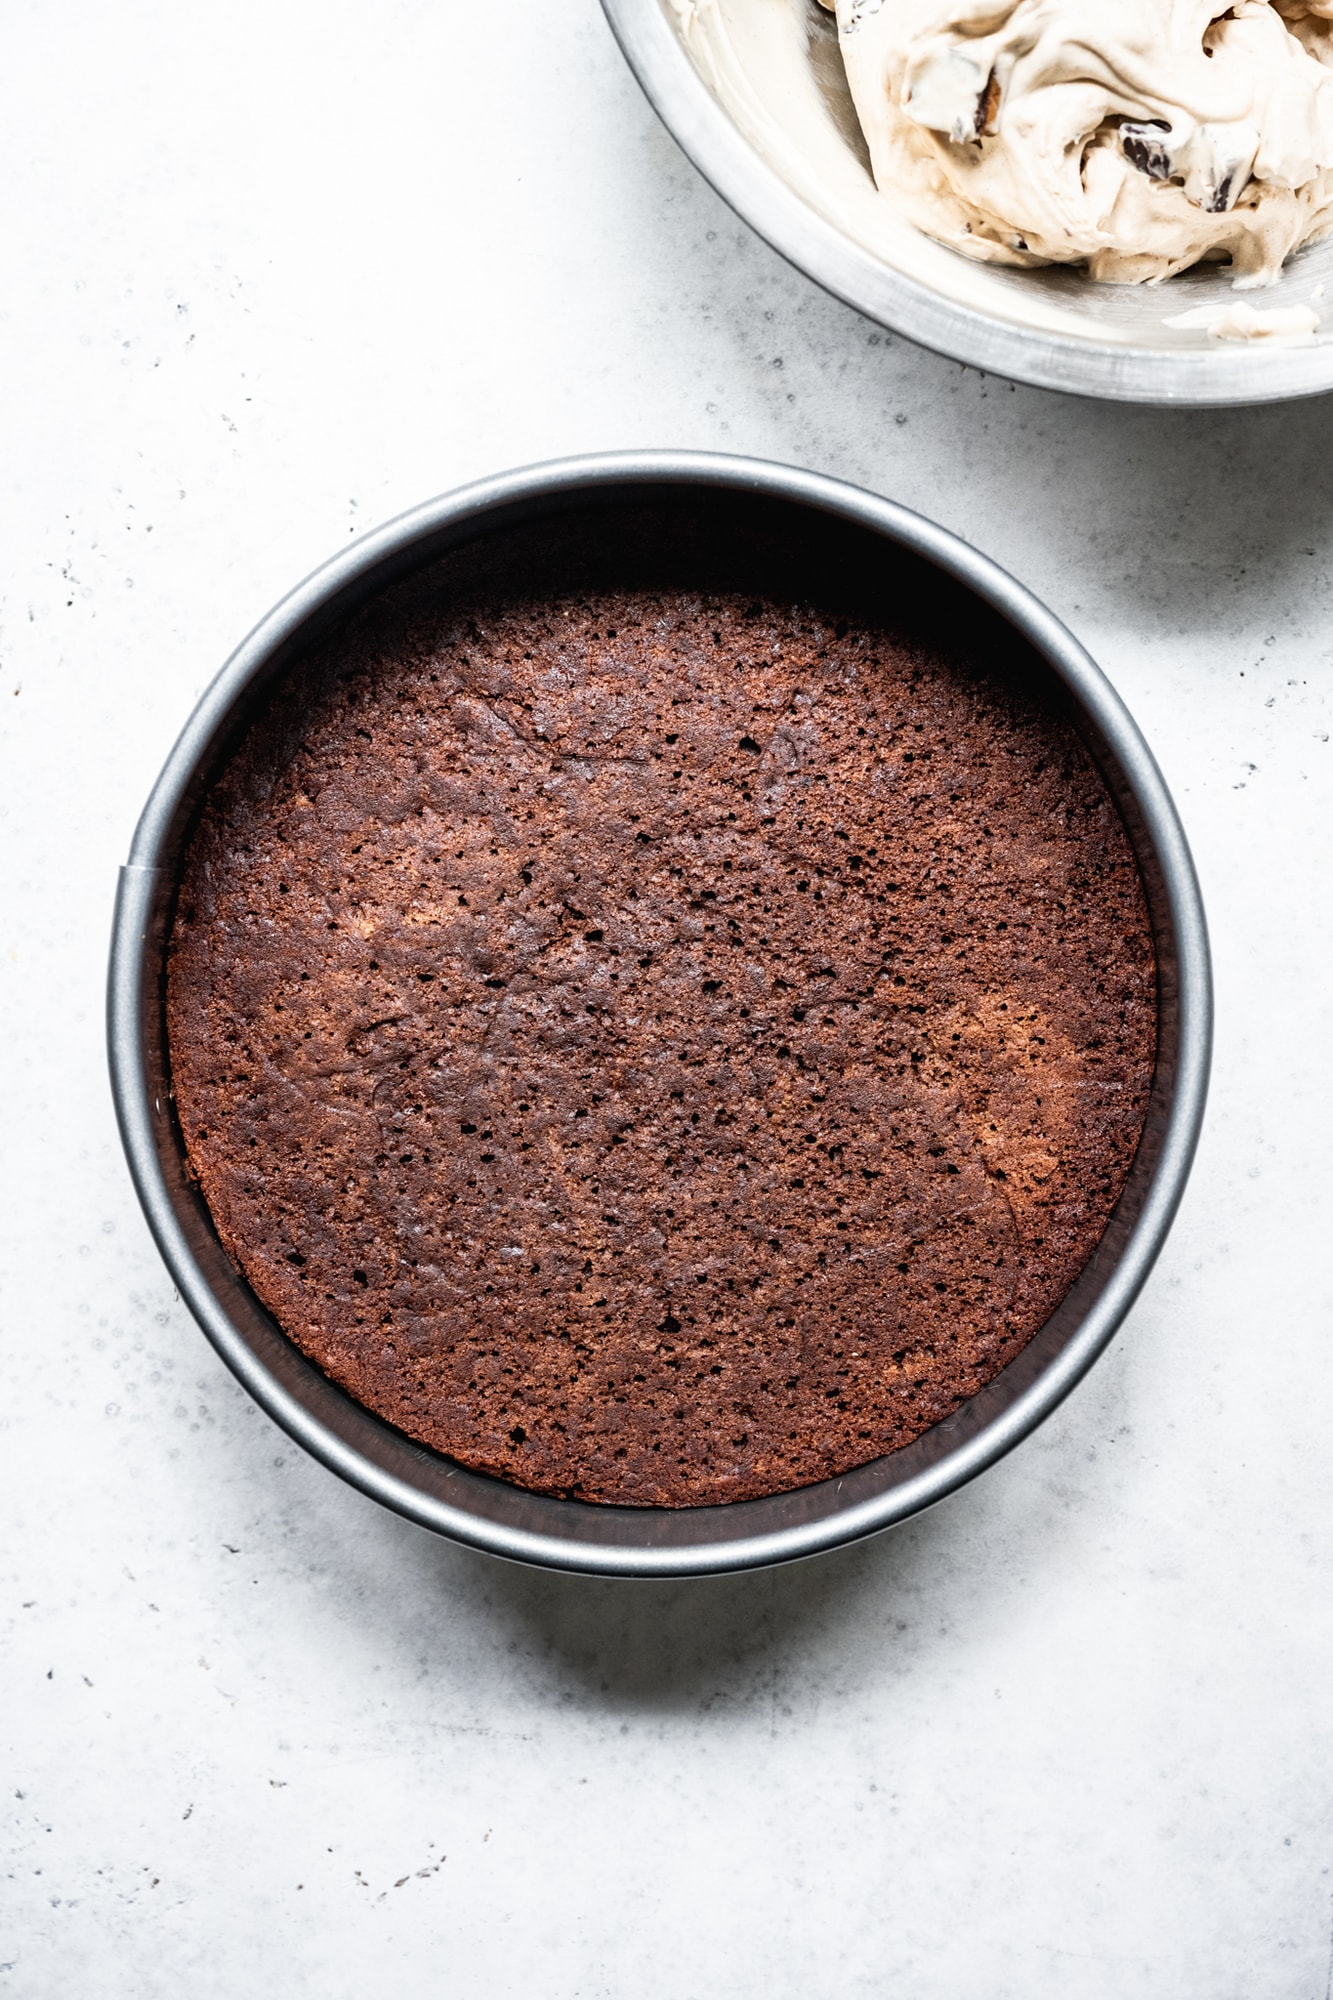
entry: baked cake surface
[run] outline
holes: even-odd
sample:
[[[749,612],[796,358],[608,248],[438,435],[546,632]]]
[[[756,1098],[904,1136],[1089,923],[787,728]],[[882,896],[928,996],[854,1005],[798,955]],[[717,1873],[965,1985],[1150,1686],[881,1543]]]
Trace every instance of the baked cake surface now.
[[[1021,1349],[1062,1298],[1097,1245],[1141,1137],[1155,1051],[1155,966],[1141,886],[1122,821],[1084,748],[1044,699],[979,661],[950,661],[877,627],[748,597],[629,589],[367,618],[275,698],[212,791],[189,855],[172,937],[166,1002],[173,1088],[190,1160],[224,1245],[292,1340],[359,1401],[453,1459],[531,1488],[605,1502],[678,1506],[742,1499],[812,1483],[900,1447],[958,1407]]]

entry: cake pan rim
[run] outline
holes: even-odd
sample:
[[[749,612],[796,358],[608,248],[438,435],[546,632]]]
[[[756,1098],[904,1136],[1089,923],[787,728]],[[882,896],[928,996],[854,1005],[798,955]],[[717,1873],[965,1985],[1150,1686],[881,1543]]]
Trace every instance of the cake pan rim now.
[[[192,1314],[233,1373],[292,1438],[351,1484],[422,1526],[499,1556],[545,1567],[621,1576],[681,1576],[750,1568],[799,1559],[880,1531],[931,1507],[1005,1455],[1055,1409],[1111,1341],[1152,1268],[1183,1194],[1205,1105],[1211,1044],[1211,980],[1206,925],[1188,844],[1171,796],[1133,716],[1086,650],[1030,590],[960,538],[897,503],[821,474],[764,461],[706,453],[661,451],[600,454],[529,466],[478,481],[415,507],[341,551],[288,593],[241,643],[200,698],[163,767],[136,828],[118,893],[108,988],[108,1044],[114,1102],[132,1177],[154,1238]],[[837,1481],[829,1481],[830,1508],[821,1518],[774,1530],[731,1537],[654,1546],[651,1521],[697,1514],[715,1518],[763,1501],[694,1510],[593,1508],[573,1500],[549,1503],[587,1515],[633,1515],[644,1529],[633,1544],[507,1526],[438,1499],[353,1449],[276,1379],[241,1333],[190,1249],[161,1169],[142,1022],[147,916],[162,875],[158,857],[202,762],[251,684],[320,615],[332,615],[348,592],[429,559],[429,543],[466,528],[470,540],[530,503],[537,512],[617,487],[693,486],[786,500],[870,530],[934,565],[1002,614],[1067,686],[1102,733],[1145,824],[1169,904],[1179,977],[1179,1045],[1166,1129],[1146,1198],[1107,1282],[1085,1317],[1030,1386],[980,1432],[915,1477],[867,1500],[836,1505]]]

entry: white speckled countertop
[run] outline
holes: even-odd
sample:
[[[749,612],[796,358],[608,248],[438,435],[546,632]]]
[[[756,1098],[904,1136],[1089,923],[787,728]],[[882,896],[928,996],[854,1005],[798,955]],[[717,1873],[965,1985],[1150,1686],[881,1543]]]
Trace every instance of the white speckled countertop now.
[[[591,0],[512,0],[491,50],[496,10],[451,0],[190,8],[10,0],[0,24],[0,548],[3,1134],[0,1990],[30,2000],[220,2000],[247,1994],[641,2000],[1328,2000],[1333,1909],[1333,1363],[1329,1271],[1333,790],[1333,404],[1178,416],[1074,403],[982,378],[882,334],[792,273],[730,216],[656,126]],[[1070,622],[1126,694],[1177,793],[1210,905],[1220,997],[1213,1102],[1193,1185],[1155,1278],[1105,1362],[1032,1442],[935,1514],[861,1549],[783,1572],[689,1586],[618,1586],[527,1573],[433,1542],[308,1463],[244,1398],[177,1304],[132,1198],[109,1109],[100,1017],[113,882],[142,799],[195,695],[254,619],[349,534],[488,469],[589,448],[663,444],[744,450],[841,474],[925,511],[1007,564]]]

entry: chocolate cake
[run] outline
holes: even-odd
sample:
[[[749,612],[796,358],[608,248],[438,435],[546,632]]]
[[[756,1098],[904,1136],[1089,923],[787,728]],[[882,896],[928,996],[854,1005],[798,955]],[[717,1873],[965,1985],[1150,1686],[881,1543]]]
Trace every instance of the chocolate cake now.
[[[1102,780],[1050,694],[984,658],[950,657],[873,621],[775,601],[662,587],[372,608],[273,698],[211,791],[189,854],[171,941],[167,1010],[174,1097],[192,1166],[223,1244],[289,1337],[357,1400],[442,1454],[525,1487],[598,1502],[679,1506],[739,1500],[817,1482],[902,1446],[957,1408],[1023,1348],[1089,1261],[1122,1188],[1142,1130],[1155,1053],[1155,966],[1144,898],[1126,832]]]

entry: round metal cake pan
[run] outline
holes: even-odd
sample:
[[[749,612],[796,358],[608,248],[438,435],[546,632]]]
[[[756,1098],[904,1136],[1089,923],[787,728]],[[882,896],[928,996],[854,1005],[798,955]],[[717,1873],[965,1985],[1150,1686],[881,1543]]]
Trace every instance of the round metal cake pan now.
[[[613,1576],[666,1577],[745,1569],[804,1557],[885,1530],[943,1499],[1013,1448],[1062,1401],[1110,1341],[1146,1279],[1166,1235],[1186,1181],[1204,1109],[1211,1039],[1211,980],[1204,913],[1185,836],[1161,774],[1131,716],[1088,654],[1027,589],[958,538],[890,501],[808,472],[755,461],[683,452],[581,458],[508,473],[424,504],[340,553],[277,606],[230,658],[193,712],[145,806],[119,886],[110,959],[108,1034],[113,1092],[126,1155],[147,1220],[180,1293],[218,1353],[269,1415],[327,1467],[398,1513],[460,1542],[525,1563]],[[744,585],[761,560],[791,590],[875,590],[930,624],[1009,651],[1024,672],[1049,679],[1115,796],[1137,856],[1153,926],[1159,974],[1159,1050],[1146,1127],[1129,1178],[1100,1246],[1065,1300],[1018,1358],[952,1417],[902,1450],[819,1485],[764,1499],[692,1509],[607,1507],[537,1495],[465,1469],[417,1444],[350,1399],[285,1337],[223,1250],[188,1168],[172,1102],[164,1019],[164,965],[179,876],[194,824],[209,787],[273,682],[378,591],[430,563],[531,583],[537,551],[559,571],[563,551],[619,537],[656,553],[708,549],[715,574]]]
[[[1028,384],[1097,398],[1186,407],[1245,405],[1321,394],[1333,388],[1333,336],[1296,340],[1217,340],[1203,328],[1172,325],[1184,310],[1206,306],[1218,319],[1236,300],[1228,269],[1204,265],[1163,285],[1102,285],[1067,267],[1021,270],[974,262],[920,234],[877,193],[842,64],[833,16],[816,0],[601,0],[607,19],[646,96],[681,148],[735,211],[799,270],[876,322],[960,362]],[[1251,300],[1262,306],[1306,306],[1325,319],[1324,293],[1333,277],[1333,237],[1290,258],[1277,286]]]

